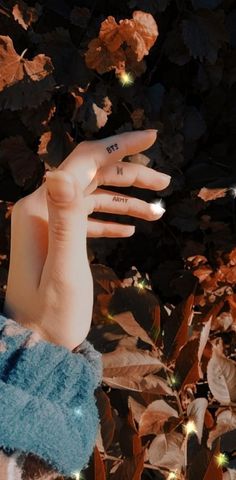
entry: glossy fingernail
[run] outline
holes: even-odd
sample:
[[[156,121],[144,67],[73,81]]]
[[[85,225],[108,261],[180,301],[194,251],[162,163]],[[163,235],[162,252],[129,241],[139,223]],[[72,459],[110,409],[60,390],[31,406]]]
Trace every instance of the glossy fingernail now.
[[[153,132],[158,133],[158,130],[156,129],[146,129],[145,132]]]

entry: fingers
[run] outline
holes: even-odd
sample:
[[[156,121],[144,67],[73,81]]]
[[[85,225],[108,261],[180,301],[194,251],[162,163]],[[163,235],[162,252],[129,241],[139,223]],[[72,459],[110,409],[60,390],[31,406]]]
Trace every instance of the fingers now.
[[[90,195],[86,200],[88,214],[91,214],[93,212],[100,212],[127,215],[143,219],[148,221],[152,221],[157,220],[164,214],[165,210],[160,204],[160,202],[152,203],[148,203],[142,200],[124,195],[116,192],[108,191],[101,189],[97,189],[95,193]]]
[[[138,153],[147,149],[153,144],[157,137],[157,130],[152,130],[148,130],[127,132],[109,137],[101,140],[97,140],[95,159],[98,168],[108,165],[120,160],[124,157],[128,155],[132,155]]]
[[[143,165],[132,163],[122,162],[118,162],[111,165],[106,166],[100,169],[97,174],[98,180],[98,185],[107,185],[127,187],[128,186],[133,186],[157,191],[165,189],[169,185],[171,178],[170,176],[150,168]]]
[[[81,142],[58,167],[59,170],[65,170],[73,176],[79,183],[82,189],[86,189],[97,173],[97,170],[107,165],[110,165],[116,161],[121,161],[124,156],[138,153],[147,149],[153,144],[157,136],[157,130],[145,130],[143,131],[139,131],[127,132],[109,137],[99,140]]]
[[[92,237],[97,238],[101,237],[120,238],[129,237],[133,235],[135,231],[135,227],[130,225],[116,223],[89,218],[88,221],[87,233],[87,237]]]

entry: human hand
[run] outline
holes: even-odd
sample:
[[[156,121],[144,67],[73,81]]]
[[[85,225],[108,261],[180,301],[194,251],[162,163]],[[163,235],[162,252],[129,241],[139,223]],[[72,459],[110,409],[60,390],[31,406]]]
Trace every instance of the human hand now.
[[[47,191],[47,186],[52,189],[50,178],[33,193],[15,203],[12,212],[11,246],[9,272],[5,303],[5,312],[27,327],[38,332],[41,337],[54,343],[63,345],[71,350],[85,339],[90,328],[93,304],[93,282],[87,255],[86,237],[124,237],[132,235],[135,230],[132,226],[87,218],[94,211],[134,216],[150,221],[159,219],[165,211],[160,209],[152,209],[151,205],[144,201],[98,188],[100,185],[133,186],[157,191],[167,187],[171,177],[144,166],[120,161],[126,155],[131,155],[147,149],[151,146],[156,138],[156,131],[147,130],[120,134],[100,140],[81,142],[53,173],[56,181],[55,190],[59,197],[59,203],[52,200]],[[74,186],[75,198],[66,204],[65,200],[66,191],[72,193]]]

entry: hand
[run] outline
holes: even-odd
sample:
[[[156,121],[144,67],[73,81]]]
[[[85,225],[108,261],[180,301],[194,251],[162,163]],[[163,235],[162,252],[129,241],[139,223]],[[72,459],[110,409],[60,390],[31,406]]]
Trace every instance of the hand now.
[[[134,227],[113,222],[108,222],[87,218],[94,211],[129,215],[151,221],[160,219],[165,210],[153,211],[152,205],[144,201],[99,188],[100,185],[133,186],[157,191],[166,188],[170,181],[170,177],[145,166],[120,161],[126,155],[131,155],[147,149],[152,145],[156,138],[156,131],[148,130],[120,134],[100,140],[82,142],[72,152],[35,192],[19,200],[12,209],[10,262],[4,312],[26,327],[36,331],[45,339],[54,343],[63,345],[71,350],[80,344],[86,337],[90,329],[93,305],[93,282],[87,255],[86,237],[126,237],[134,234]],[[72,194],[74,187],[75,199],[66,202],[66,195]]]

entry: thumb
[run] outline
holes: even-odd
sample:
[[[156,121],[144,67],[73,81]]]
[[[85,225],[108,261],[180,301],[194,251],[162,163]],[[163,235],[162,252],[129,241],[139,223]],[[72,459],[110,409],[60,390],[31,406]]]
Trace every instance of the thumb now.
[[[60,170],[46,173],[46,189],[48,212],[48,252],[44,268],[44,280],[49,281],[51,277],[62,284],[73,285],[78,279],[79,272],[81,272],[81,262],[83,266],[88,262],[86,238],[87,236],[87,213],[85,207],[84,197],[80,186],[76,184],[74,179],[68,172]]]

